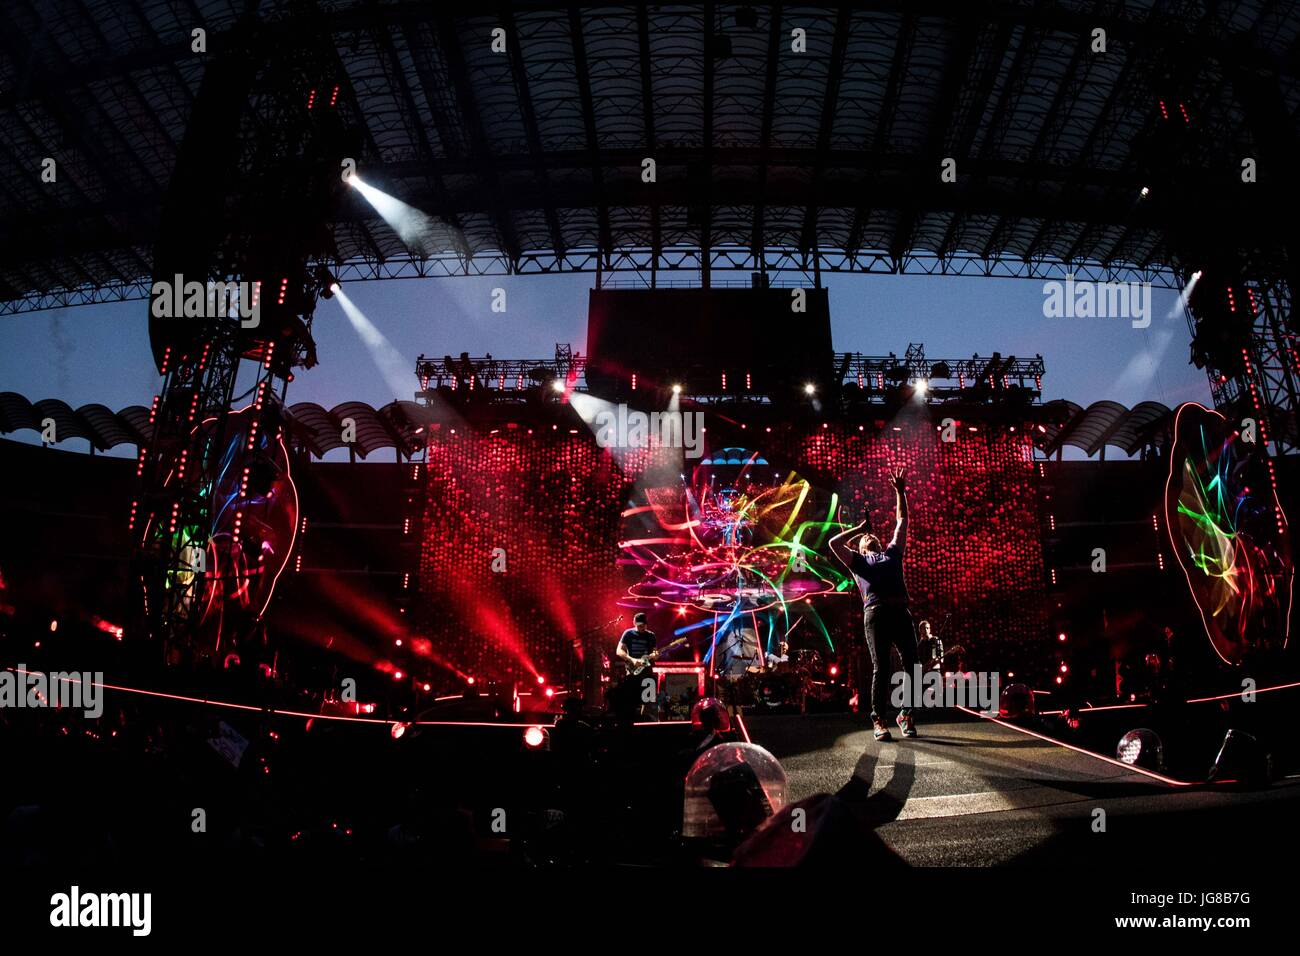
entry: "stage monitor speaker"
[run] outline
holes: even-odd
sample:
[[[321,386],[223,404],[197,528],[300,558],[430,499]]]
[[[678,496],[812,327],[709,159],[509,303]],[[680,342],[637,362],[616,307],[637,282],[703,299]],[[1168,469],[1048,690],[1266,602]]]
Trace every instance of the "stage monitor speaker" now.
[[[1247,787],[1268,787],[1275,776],[1275,765],[1273,756],[1257,737],[1238,729],[1228,729],[1208,775],[1209,782],[1220,783],[1232,783]]]

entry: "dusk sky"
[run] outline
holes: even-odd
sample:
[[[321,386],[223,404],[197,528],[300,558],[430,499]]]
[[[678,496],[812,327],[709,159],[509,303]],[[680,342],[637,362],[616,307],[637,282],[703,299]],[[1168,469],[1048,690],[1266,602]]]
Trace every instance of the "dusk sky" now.
[[[902,356],[910,341],[923,343],[931,360],[991,354],[1044,355],[1044,398],[1067,398],[1083,405],[1106,398],[1131,406],[1145,399],[1172,406],[1187,400],[1210,401],[1206,374],[1188,363],[1188,331],[1174,292],[1153,290],[1151,327],[1135,330],[1127,319],[1043,317],[1044,287],[1040,281],[965,277],[848,275],[823,277],[829,291],[835,349]],[[416,386],[414,367],[417,354],[489,353],[498,358],[548,358],[559,341],[586,355],[586,307],[593,274],[545,276],[397,280],[348,284],[347,293],[408,363],[402,393],[391,387],[334,299],[318,304],[314,327],[320,365],[299,375],[288,391],[289,403],[312,401],[330,407],[352,399],[380,406],[396,397],[410,399]],[[32,400],[56,397],[75,407],[96,401],[116,410],[130,404],[148,405],[160,384],[149,357],[146,301],[133,302],[0,317],[0,391],[14,391]],[[492,289],[507,290],[507,312],[491,311]],[[6,436],[36,443],[40,436],[28,430]],[[744,272],[718,276],[729,281],[744,280]],[[85,451],[80,440],[62,447]]]

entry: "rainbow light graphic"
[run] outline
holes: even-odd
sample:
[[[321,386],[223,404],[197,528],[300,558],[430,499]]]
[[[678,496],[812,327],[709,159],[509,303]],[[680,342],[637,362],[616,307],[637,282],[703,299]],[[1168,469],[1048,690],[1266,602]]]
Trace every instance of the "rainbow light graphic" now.
[[[1226,664],[1238,666],[1249,652],[1285,647],[1288,638],[1294,576],[1287,519],[1278,500],[1263,446],[1243,441],[1242,436],[1222,414],[1189,402],[1177,410],[1165,498],[1166,527],[1213,649]]]
[[[825,540],[843,526],[835,520],[838,496],[820,494],[807,480],[775,470],[760,452],[729,447],[706,456],[693,470],[690,478],[643,488],[645,504],[635,504],[622,513],[628,534],[620,543],[626,563],[640,568],[641,578],[628,589],[624,606],[647,609],[656,606],[676,606],[680,622],[676,636],[710,628],[709,658],[721,638],[738,628],[750,628],[768,650],[806,620],[833,652],[834,644],[812,599],[850,591],[851,581],[842,567],[825,553]]]
[[[176,590],[183,605],[196,613],[202,652],[214,657],[249,633],[264,615],[296,541],[299,512],[298,492],[292,477],[288,452],[280,432],[260,428],[261,411],[255,404],[231,412],[220,436],[214,429],[216,418],[206,418],[193,428],[207,440],[204,453],[217,463],[216,480],[196,484],[197,493],[211,503],[212,515],[199,524],[180,524],[173,530],[162,522],[146,525],[143,534],[170,535],[177,547],[203,553],[202,571],[185,564],[167,571],[167,588]],[[164,484],[183,483],[191,480],[181,468],[169,473]],[[190,476],[203,470],[190,468]]]

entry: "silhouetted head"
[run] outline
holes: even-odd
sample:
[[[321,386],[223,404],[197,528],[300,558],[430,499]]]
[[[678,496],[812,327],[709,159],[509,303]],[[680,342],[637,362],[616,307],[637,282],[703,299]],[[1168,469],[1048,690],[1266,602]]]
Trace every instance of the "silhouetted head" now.
[[[858,542],[858,551],[863,554],[878,553],[883,551],[880,540],[876,535],[867,533],[861,536]]]
[[[635,628],[638,632],[642,632],[646,630],[647,622],[647,615],[643,612],[639,612],[634,615],[633,620]]]

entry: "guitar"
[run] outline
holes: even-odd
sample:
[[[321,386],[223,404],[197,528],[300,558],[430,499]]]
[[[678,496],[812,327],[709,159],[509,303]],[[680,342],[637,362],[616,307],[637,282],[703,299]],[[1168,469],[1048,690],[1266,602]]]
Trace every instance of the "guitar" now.
[[[942,669],[948,658],[965,654],[964,646],[958,645],[945,649],[940,641],[936,637],[935,641],[936,645],[933,649],[930,657],[923,665],[923,670]]]
[[[684,636],[675,640],[662,648],[657,649],[639,659],[623,663],[627,677],[636,677],[645,672],[659,657],[684,644],[690,640],[690,636]]]

